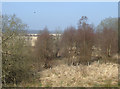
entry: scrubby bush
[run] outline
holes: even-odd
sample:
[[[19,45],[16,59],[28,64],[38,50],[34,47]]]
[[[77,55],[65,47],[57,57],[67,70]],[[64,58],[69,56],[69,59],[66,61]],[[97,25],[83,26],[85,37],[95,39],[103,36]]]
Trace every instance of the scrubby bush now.
[[[30,52],[29,48],[30,49],[27,43],[27,40],[25,40],[25,36],[24,38],[26,27],[28,27],[24,24],[23,24],[21,20],[14,15],[10,16],[4,15],[2,18],[2,24],[3,22],[2,29],[2,36],[3,34],[2,39],[2,81],[4,86],[7,86],[9,83],[14,84],[19,83],[24,80],[28,80],[28,78],[31,73],[31,68],[30,70],[31,66],[30,68],[31,65]]]

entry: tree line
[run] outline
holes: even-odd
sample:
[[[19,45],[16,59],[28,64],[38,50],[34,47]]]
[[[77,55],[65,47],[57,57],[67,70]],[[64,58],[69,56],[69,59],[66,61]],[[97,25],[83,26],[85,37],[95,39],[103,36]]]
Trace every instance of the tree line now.
[[[56,59],[58,54],[62,57],[60,58],[67,58],[68,60],[68,64],[72,64],[74,63],[76,65],[74,62],[85,63],[85,64],[90,61],[91,61],[92,57],[91,54],[92,56],[93,51],[92,47],[95,47],[100,49],[101,50],[99,55],[97,55],[101,57],[98,57],[104,60],[108,59],[112,57],[112,55],[116,54],[118,51],[118,36],[117,19],[115,18],[108,18],[102,21],[99,25],[97,29],[91,24],[88,24],[87,22],[88,18],[86,16],[82,16],[80,20],[79,21],[77,30],[76,28],[71,26],[65,29],[60,39],[58,39],[54,40],[51,36],[47,28],[46,28],[42,31],[38,37],[37,41],[36,42],[35,49],[35,53],[40,61],[44,61],[47,65],[48,63],[51,59]],[[96,58],[94,57],[94,59],[98,59]],[[112,21],[112,23],[109,22]],[[115,61],[114,59],[113,61]]]

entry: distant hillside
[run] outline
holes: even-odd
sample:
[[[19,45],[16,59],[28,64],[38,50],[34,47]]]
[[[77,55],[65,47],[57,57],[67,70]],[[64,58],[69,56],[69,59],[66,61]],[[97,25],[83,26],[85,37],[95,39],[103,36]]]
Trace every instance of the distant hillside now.
[[[37,34],[41,31],[39,30],[27,30],[27,33],[30,34]]]
[[[41,31],[39,30],[27,30],[27,33],[30,34],[37,34]],[[50,31],[51,34],[55,34],[57,32],[53,31]],[[62,34],[62,31],[61,32]]]

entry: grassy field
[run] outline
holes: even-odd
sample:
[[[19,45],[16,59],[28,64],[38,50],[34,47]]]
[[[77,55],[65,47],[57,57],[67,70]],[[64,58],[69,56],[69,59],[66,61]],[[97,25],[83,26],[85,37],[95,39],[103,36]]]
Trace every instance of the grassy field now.
[[[51,69],[47,69],[43,71],[37,73],[36,78],[35,76],[34,81],[32,79],[31,83],[24,83],[26,82],[21,83],[21,86],[34,87],[117,87],[118,85],[118,64],[112,63],[108,63],[104,64],[106,63],[99,64],[96,62],[95,62],[88,66],[86,65],[71,66],[67,66],[69,65],[62,64]]]

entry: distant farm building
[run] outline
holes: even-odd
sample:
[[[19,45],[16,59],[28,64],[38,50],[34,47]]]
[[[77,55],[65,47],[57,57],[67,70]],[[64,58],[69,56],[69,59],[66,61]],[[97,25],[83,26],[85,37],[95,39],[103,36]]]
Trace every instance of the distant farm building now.
[[[27,38],[25,39],[29,40],[29,41],[31,45],[31,46],[35,46],[35,43],[37,39],[40,34],[27,34],[26,36]],[[49,34],[55,38],[53,39],[57,39],[57,36],[59,40],[61,36],[61,34]]]

